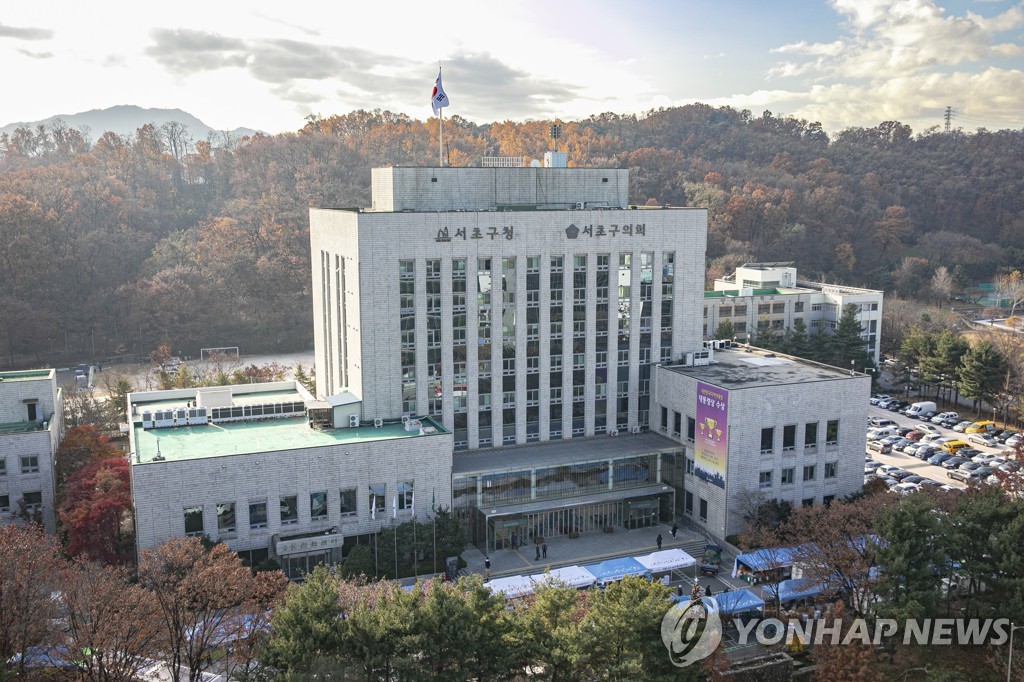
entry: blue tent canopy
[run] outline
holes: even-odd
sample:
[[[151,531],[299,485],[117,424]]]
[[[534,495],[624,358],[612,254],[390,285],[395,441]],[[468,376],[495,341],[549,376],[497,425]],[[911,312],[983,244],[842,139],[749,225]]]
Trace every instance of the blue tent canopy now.
[[[627,576],[649,576],[650,572],[644,565],[632,558],[618,558],[582,567],[588,571],[600,582],[612,582],[620,580]]]
[[[817,584],[812,580],[803,578],[801,579],[792,579],[783,581],[778,584],[778,593],[780,602],[785,602],[820,595],[823,591],[823,585]],[[765,599],[774,601],[774,588],[766,586],[762,588],[762,595]]]
[[[769,570],[782,567],[791,566],[794,560],[793,553],[790,548],[781,547],[760,549],[750,553],[737,555],[734,566],[733,577],[736,577],[741,565],[755,572]]]
[[[753,593],[745,589],[741,589],[716,594],[712,598],[717,602],[720,612],[726,614],[732,614],[761,609],[765,606],[765,601],[759,598]],[[673,601],[685,604],[690,601],[690,595],[679,597],[673,597]]]

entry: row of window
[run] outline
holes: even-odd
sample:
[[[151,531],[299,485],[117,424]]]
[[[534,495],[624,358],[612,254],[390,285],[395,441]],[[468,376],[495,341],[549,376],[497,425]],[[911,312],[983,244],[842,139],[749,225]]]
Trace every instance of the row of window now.
[[[24,492],[23,495],[27,511],[34,511],[42,507],[42,498],[40,490],[33,492]],[[0,513],[7,513],[11,511],[10,495],[5,494],[0,496]]]
[[[278,500],[276,521],[280,526],[296,525],[300,522],[299,495],[281,495]],[[236,501],[216,503],[216,518],[218,535],[238,532]],[[309,514],[308,521],[313,523],[329,520],[331,503],[328,490],[309,493]],[[268,499],[256,499],[248,502],[248,527],[253,530],[266,529],[270,521]],[[336,508],[339,519],[355,517],[358,513],[358,489],[354,487],[340,489]],[[204,506],[198,505],[183,508],[185,535],[202,535],[205,531]],[[412,482],[400,482],[392,499],[393,513],[412,511],[414,503],[414,488]],[[368,486],[368,500],[367,509],[373,518],[385,512],[387,500],[387,485],[382,483]]]
[[[20,457],[20,473],[24,474],[39,473],[39,457],[35,455],[25,455]],[[0,477],[7,475],[7,463],[6,458],[0,458]]]
[[[694,497],[693,493],[689,491],[685,491],[684,500],[684,511],[689,516],[693,516],[694,512]],[[699,506],[699,513],[698,517],[701,522],[706,523],[708,519],[708,502],[704,497],[698,498]],[[813,506],[817,498],[813,497],[801,499],[801,506],[808,507]],[[822,497],[822,502],[826,507],[835,500],[835,495],[826,495]]]
[[[780,479],[783,486],[794,484],[796,479],[795,472],[795,467],[782,468]],[[770,488],[774,486],[773,477],[774,471],[761,471],[759,477],[759,488]],[[816,480],[817,472],[817,466],[813,464],[803,466],[802,479],[805,482],[812,482]],[[824,465],[824,480],[837,479],[837,474],[838,462],[826,462]]]
[[[797,445],[797,424],[782,426],[782,452],[795,452]],[[803,449],[809,450],[817,447],[819,434],[819,422],[809,422],[804,425]],[[771,454],[776,451],[775,432],[775,427],[766,427],[761,429],[761,439],[760,448],[761,454]],[[828,420],[826,424],[825,441],[828,446],[838,445],[839,420]]]

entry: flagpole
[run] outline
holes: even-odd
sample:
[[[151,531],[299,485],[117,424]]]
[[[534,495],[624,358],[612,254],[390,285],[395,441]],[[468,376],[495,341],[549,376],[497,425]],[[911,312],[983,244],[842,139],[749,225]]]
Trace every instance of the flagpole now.
[[[444,167],[443,154],[443,108],[439,108],[439,166]]]

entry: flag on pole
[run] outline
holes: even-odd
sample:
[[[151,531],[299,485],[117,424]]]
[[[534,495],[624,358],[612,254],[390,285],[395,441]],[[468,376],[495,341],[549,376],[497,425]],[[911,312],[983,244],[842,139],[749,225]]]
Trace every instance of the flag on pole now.
[[[376,519],[376,494],[371,493],[370,499],[371,509],[371,519],[374,520]]]
[[[436,511],[436,499],[435,490],[436,489],[432,488],[432,496],[431,511],[434,512]]]
[[[410,499],[410,508],[414,515],[415,515],[415,489],[413,488],[411,492]]]
[[[393,518],[397,518],[397,493],[393,498]]]
[[[431,102],[433,113],[435,116],[439,114],[440,109],[449,105],[449,101],[448,97],[443,89],[442,82],[441,71],[439,67],[439,71],[431,97]]]

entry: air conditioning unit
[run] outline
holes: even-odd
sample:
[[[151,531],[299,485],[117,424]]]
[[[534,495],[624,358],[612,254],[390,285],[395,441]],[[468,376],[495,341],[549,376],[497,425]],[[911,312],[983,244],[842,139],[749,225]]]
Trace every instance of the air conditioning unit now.
[[[375,418],[374,421],[374,427],[377,428],[381,428],[383,425],[383,419],[381,418]]]
[[[612,430],[608,430],[608,435],[614,437],[618,436],[619,434],[618,430],[616,429],[610,429]]]
[[[585,209],[585,203],[583,202],[577,202],[576,205],[576,209],[581,210]]]
[[[354,415],[349,415],[349,427],[354,428],[359,427],[360,421],[359,415]]]
[[[401,418],[402,424],[405,425],[409,420],[410,419],[409,415],[403,414]]]
[[[637,434],[641,433],[641,427],[638,425],[632,427],[632,432],[633,434]]]

